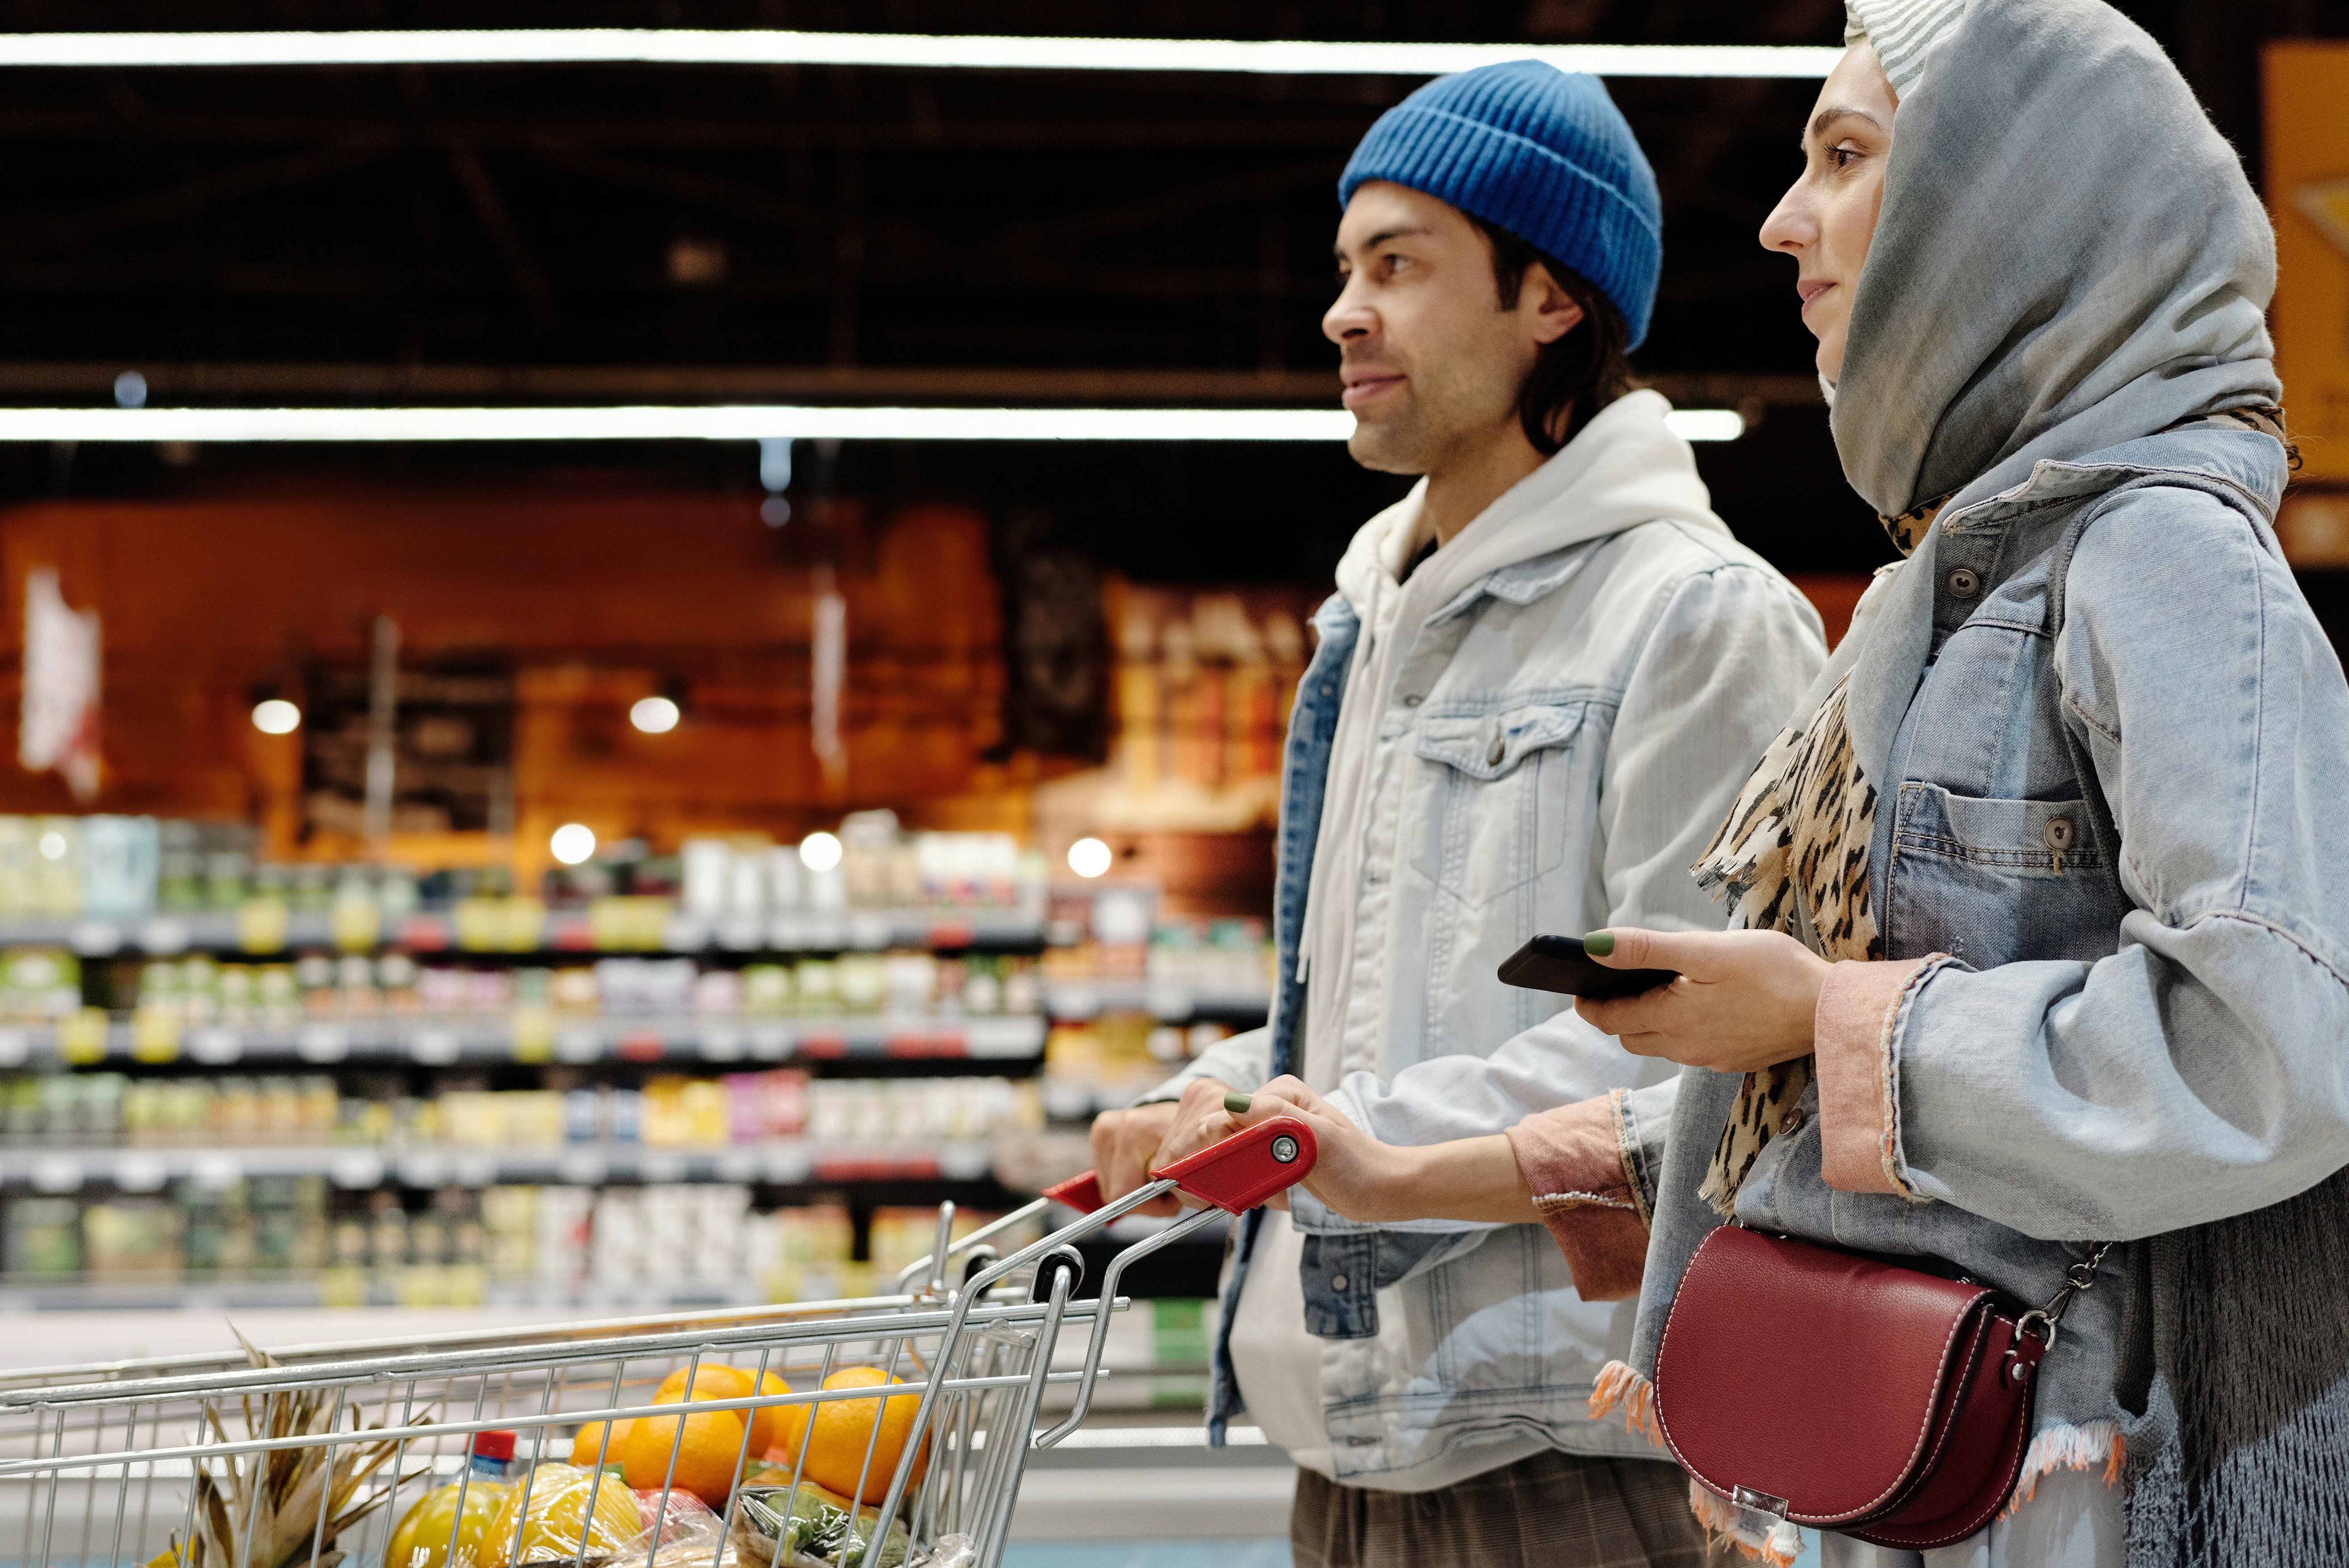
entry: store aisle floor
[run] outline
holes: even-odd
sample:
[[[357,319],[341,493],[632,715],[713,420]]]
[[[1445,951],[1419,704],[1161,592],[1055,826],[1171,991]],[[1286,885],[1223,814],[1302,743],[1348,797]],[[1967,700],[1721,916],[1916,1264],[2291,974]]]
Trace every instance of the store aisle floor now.
[[[1291,1552],[1287,1539],[1221,1539],[1217,1540],[1147,1542],[1121,1541],[1090,1542],[1013,1542],[1007,1546],[1001,1568],[1291,1568]]]

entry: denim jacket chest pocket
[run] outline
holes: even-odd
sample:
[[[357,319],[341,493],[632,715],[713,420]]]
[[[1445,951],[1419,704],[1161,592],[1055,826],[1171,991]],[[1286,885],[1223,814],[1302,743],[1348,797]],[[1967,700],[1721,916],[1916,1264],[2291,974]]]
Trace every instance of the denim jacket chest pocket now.
[[[1888,894],[1887,955],[1903,958],[1944,950],[1977,969],[2032,959],[2094,960],[2113,953],[2121,909],[2082,800],[1983,799],[1956,794],[1938,784],[1911,781],[1899,785]]]
[[[1568,843],[1574,840],[1576,739],[1585,722],[1586,701],[1519,704],[1489,711],[1438,714],[1421,719],[1412,742],[1421,765],[1415,789],[1426,791],[1425,810],[1414,815],[1410,864],[1444,895],[1473,909],[1488,903],[1562,866]]]

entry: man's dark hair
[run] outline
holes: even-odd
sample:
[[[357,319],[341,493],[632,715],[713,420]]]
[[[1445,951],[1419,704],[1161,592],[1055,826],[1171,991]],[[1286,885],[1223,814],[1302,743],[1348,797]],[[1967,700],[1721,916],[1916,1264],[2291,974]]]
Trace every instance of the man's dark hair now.
[[[1470,220],[1490,243],[1499,306],[1506,311],[1516,307],[1527,270],[1538,263],[1583,311],[1583,320],[1557,339],[1543,346],[1518,392],[1517,413],[1526,440],[1546,458],[1557,452],[1600,410],[1631,389],[1631,373],[1627,358],[1628,328],[1619,309],[1587,279],[1509,232],[1468,213]]]

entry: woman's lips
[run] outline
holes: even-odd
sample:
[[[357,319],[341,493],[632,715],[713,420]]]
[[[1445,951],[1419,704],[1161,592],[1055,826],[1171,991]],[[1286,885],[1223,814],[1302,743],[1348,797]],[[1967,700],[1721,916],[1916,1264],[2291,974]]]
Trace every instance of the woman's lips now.
[[[1357,408],[1368,402],[1383,391],[1401,385],[1405,379],[1401,373],[1362,376],[1347,382],[1341,393],[1341,404],[1348,409]]]
[[[1830,280],[1820,279],[1798,282],[1797,288],[1802,299],[1801,315],[1806,320],[1812,306],[1837,286]]]

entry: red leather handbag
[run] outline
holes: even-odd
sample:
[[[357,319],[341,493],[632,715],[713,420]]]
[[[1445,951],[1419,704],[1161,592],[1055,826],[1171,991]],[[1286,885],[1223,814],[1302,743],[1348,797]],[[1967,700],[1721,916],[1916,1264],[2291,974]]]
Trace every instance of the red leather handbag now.
[[[2035,1370],[2073,1294],[2090,1286],[2106,1247],[2096,1243],[2046,1308],[2019,1312],[1996,1291],[1731,1224],[1713,1230],[1690,1262],[1669,1313],[1652,1381],[1656,1418],[1674,1457],[1702,1486],[1746,1509],[1914,1552],[1963,1540],[1989,1523],[2012,1494],[2030,1436]]]

